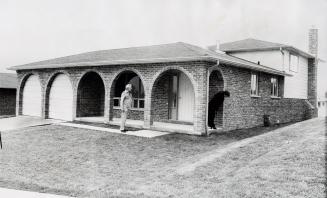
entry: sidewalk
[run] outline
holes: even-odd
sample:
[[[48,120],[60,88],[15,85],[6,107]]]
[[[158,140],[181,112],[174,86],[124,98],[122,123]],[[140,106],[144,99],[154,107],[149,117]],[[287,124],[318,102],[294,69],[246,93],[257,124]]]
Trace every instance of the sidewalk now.
[[[16,190],[12,189],[0,188],[0,197],[3,198],[70,198],[72,197],[58,195],[42,193],[26,191]]]

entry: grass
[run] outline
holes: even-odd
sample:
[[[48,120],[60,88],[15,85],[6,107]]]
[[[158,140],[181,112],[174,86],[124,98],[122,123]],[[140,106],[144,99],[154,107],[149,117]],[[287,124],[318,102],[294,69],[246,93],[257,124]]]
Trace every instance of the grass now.
[[[4,187],[83,197],[231,197],[325,197],[325,148],[326,120],[316,119],[279,128],[278,127],[266,128],[260,127],[252,129],[240,130],[204,137],[175,134],[150,139],[83,129],[79,129],[57,125],[33,127],[22,130],[3,132],[4,149],[0,151],[0,186]],[[188,167],[193,167],[188,171],[184,171]]]

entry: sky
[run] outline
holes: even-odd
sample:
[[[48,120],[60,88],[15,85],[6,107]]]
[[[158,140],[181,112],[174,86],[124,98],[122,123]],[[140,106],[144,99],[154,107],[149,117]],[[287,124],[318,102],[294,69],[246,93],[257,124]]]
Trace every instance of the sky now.
[[[28,0],[0,0],[0,72],[7,72],[6,67],[84,52],[97,50],[168,43],[182,41],[204,47],[208,45],[244,39],[252,38],[292,45],[305,51],[308,49],[308,30],[313,26],[319,29],[319,57],[327,61],[327,0],[118,0]]]

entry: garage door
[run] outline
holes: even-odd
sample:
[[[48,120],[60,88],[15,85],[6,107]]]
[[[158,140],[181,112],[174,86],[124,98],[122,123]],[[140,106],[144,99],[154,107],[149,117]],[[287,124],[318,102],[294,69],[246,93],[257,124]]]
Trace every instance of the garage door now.
[[[25,115],[33,116],[37,116],[41,117],[41,86],[37,75],[31,75],[27,80],[24,87],[23,92],[23,93],[22,114]]]
[[[73,92],[71,83],[69,79],[66,75],[62,74],[60,74],[55,77],[50,90],[49,99],[49,118],[65,120],[70,121],[73,119],[73,113],[72,115],[73,107]]]

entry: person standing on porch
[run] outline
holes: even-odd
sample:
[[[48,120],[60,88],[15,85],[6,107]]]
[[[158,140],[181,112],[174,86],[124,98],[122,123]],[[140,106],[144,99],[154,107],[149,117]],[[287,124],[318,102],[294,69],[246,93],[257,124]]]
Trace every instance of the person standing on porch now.
[[[130,109],[131,109],[132,105],[132,100],[133,102],[132,96],[132,92],[131,94],[132,89],[132,85],[131,84],[127,84],[125,88],[125,91],[122,92],[121,97],[120,103],[121,111],[121,122],[120,131],[122,132],[126,132],[125,127],[126,120]]]

